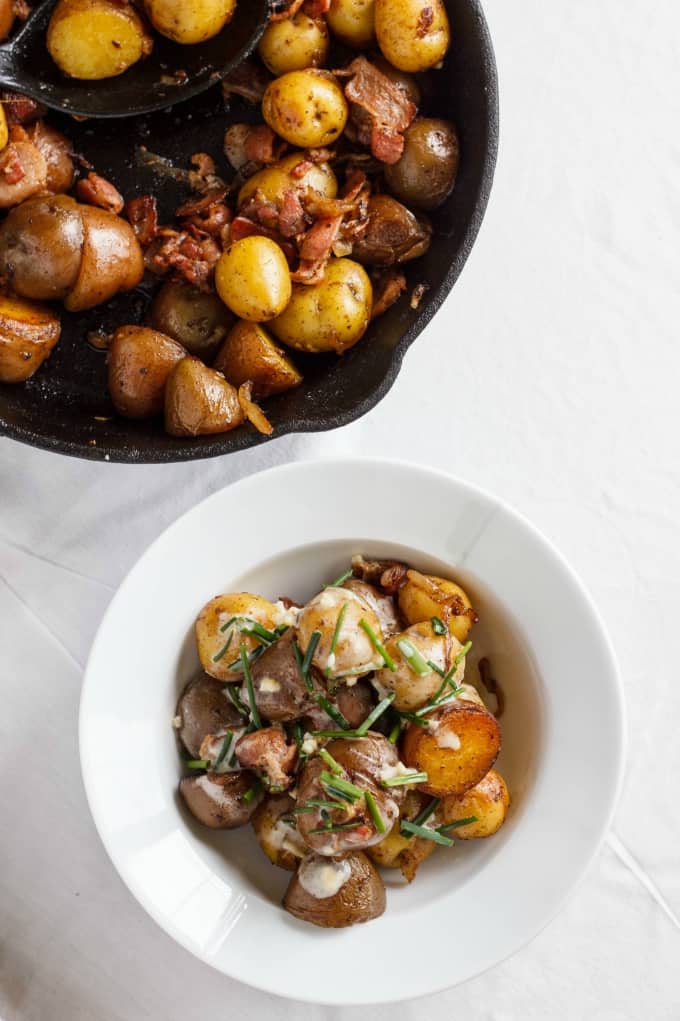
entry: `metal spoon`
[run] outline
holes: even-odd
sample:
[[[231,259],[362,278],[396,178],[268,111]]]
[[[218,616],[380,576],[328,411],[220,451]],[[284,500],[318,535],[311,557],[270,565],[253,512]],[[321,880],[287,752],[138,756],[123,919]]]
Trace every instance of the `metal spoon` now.
[[[239,0],[234,16],[218,35],[203,43],[192,45],[179,45],[155,32],[153,52],[119,76],[99,81],[82,81],[65,77],[52,60],[46,48],[46,34],[54,0],[46,0],[32,14],[11,40],[0,47],[0,87],[23,93],[53,109],[79,116],[105,118],[134,116],[165,108],[195,96],[226,76],[253,51],[264,31],[270,12],[270,0]]]

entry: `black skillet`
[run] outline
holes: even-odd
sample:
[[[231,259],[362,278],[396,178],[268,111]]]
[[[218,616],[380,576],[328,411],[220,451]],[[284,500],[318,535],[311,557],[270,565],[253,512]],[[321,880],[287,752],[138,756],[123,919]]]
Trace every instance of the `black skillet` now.
[[[498,115],[497,79],[492,45],[479,0],[447,0],[454,40],[443,69],[430,75],[425,112],[453,119],[461,137],[461,165],[454,193],[433,216],[436,234],[428,254],[407,266],[409,291],[369,329],[365,337],[344,356],[294,356],[306,378],[300,387],[265,402],[265,408],[277,435],[333,429],[364,415],[386,394],[397,376],[404,354],[441,305],[459,275],[476,238],[491,189],[497,151]],[[95,310],[63,317],[63,337],[44,366],[25,384],[0,386],[0,433],[32,445],[73,456],[127,462],[168,462],[216,456],[267,442],[249,426],[218,436],[179,440],[165,435],[161,422],[139,423],[115,417],[106,389],[105,356],[87,345],[87,332],[142,320],[150,293],[157,284],[155,279]],[[186,193],[184,186],[140,160],[138,150],[141,145],[183,167],[196,151],[209,151],[224,171],[222,144],[225,126],[231,121],[257,120],[257,110],[235,99],[226,111],[219,86],[173,109],[124,121],[79,122],[51,113],[50,120],[73,140],[74,146],[96,165],[98,172],[111,179],[127,197],[151,191],[158,196],[161,213],[168,218]],[[455,328],[454,306],[449,304],[451,355],[466,343]],[[429,287],[417,310],[410,309],[409,293],[420,282]],[[450,373],[453,388],[453,357],[448,365],[432,365],[432,373]]]

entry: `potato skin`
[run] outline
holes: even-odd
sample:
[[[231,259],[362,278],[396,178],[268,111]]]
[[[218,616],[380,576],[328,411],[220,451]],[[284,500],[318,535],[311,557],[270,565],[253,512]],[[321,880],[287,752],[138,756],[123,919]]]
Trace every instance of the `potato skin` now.
[[[79,272],[73,287],[64,300],[65,307],[70,311],[80,311],[92,308],[108,300],[118,292],[131,290],[139,284],[144,274],[143,254],[130,224],[125,220],[106,210],[92,206],[80,205],[79,210],[83,226],[84,241]]]
[[[375,39],[374,22],[375,0],[331,0],[331,6],[326,15],[329,26],[332,32],[340,41],[353,48],[362,49],[369,48]]]
[[[47,47],[51,57],[66,76],[81,80],[100,80],[118,76],[151,51],[152,41],[140,16],[132,5],[114,0],[59,0],[52,14],[47,31]]]
[[[382,842],[367,849],[366,853],[377,866],[389,869],[399,869],[406,880],[412,882],[420,865],[433,853],[437,846],[434,842],[423,838],[402,836],[399,825],[403,819],[413,820],[430,799],[419,791],[409,790],[401,808],[400,817]]]
[[[0,0],[0,42],[4,41],[11,31],[14,21],[15,16],[14,11],[13,0]],[[4,147],[0,144],[0,148]]]
[[[252,175],[243,185],[239,191],[237,204],[240,209],[259,190],[265,199],[280,206],[285,192],[291,188],[301,192],[310,189],[327,198],[335,198],[338,190],[335,174],[328,163],[312,164],[301,177],[293,177],[290,172],[307,158],[303,152],[295,152]]]
[[[243,238],[231,244],[220,257],[215,270],[215,285],[220,298],[239,318],[255,322],[267,321],[274,318],[284,310],[290,301],[292,286],[287,262],[281,248],[271,239],[257,235]]]
[[[329,37],[326,25],[322,18],[311,18],[300,9],[293,17],[276,22],[271,22],[265,31],[258,46],[259,56],[270,71],[277,77],[292,71],[321,66],[324,62],[328,51]]]
[[[218,372],[206,366],[198,359],[186,356],[174,366],[169,375],[165,391],[165,429],[171,435],[181,437],[224,433],[243,423],[245,417],[235,388]]]
[[[235,829],[249,822],[262,797],[262,791],[248,802],[243,801],[243,795],[257,783],[255,775],[251,771],[243,770],[238,772],[224,773],[209,772],[200,776],[187,776],[180,781],[179,790],[190,812],[200,822],[211,829]]]
[[[42,120],[38,120],[26,129],[30,140],[42,154],[46,162],[47,171],[46,186],[48,191],[55,194],[67,192],[73,185],[75,174],[74,163],[71,154],[71,144],[67,138]]]
[[[400,70],[408,72],[421,72],[433,67],[443,59],[450,43],[450,28],[443,0],[375,0],[375,31],[381,52],[390,63]]]
[[[9,137],[9,131],[4,106],[0,105],[0,151],[2,151],[8,143]],[[2,16],[2,0],[0,0],[0,20]],[[2,39],[2,35],[0,35],[0,40]],[[1,27],[1,19],[0,21],[0,29]]]
[[[193,44],[202,42],[218,34],[233,16],[236,6],[236,0],[144,0],[144,8],[154,28],[161,34],[180,44]]]
[[[293,652],[294,629],[290,628],[280,639],[267,649],[251,667],[251,673],[256,705],[262,717],[271,722],[289,722],[300,718],[307,710],[312,703],[310,699]],[[277,686],[277,690],[271,691],[266,689]],[[239,655],[237,649],[232,658]]]
[[[466,641],[475,620],[475,615],[468,595],[456,582],[433,575],[423,575],[411,569],[407,573],[407,579],[398,594],[399,609],[409,624],[428,621],[435,616],[448,621],[449,631],[461,644]]]
[[[450,835],[456,839],[476,839],[490,836],[497,832],[504,823],[510,803],[510,796],[504,778],[495,770],[491,769],[480,782],[459,797],[450,796],[442,799],[437,812],[438,819],[444,824],[475,816],[476,821],[451,831]]]
[[[439,689],[442,682],[441,676],[434,669],[422,676],[413,671],[399,649],[398,642],[405,639],[421,654],[426,661],[430,660],[443,670],[447,670],[461,649],[460,643],[453,637],[435,635],[429,620],[408,627],[405,631],[391,636],[386,643],[386,648],[394,661],[396,668],[395,672],[386,668],[377,671],[376,679],[383,688],[396,692],[393,707],[400,711],[412,712],[427,704]],[[460,683],[464,674],[465,664],[461,661],[454,676],[456,683]]]
[[[413,725],[409,726],[403,739],[402,760],[408,766],[428,773],[428,781],[419,785],[419,789],[434,796],[461,795],[481,781],[492,767],[501,747],[500,727],[493,715],[474,702],[457,700],[427,715],[425,719],[434,721],[437,725],[436,731]],[[448,747],[444,743],[447,739],[458,740],[460,747]]]
[[[437,118],[418,118],[409,126],[404,136],[404,152],[396,163],[384,166],[385,180],[391,193],[412,208],[428,211],[435,209],[443,203],[454,187],[460,160],[459,140],[454,126],[448,121]]]
[[[6,162],[15,163],[22,168],[23,174],[20,180],[13,182],[4,174],[0,175],[0,208],[8,208],[16,206],[40,192],[45,191],[47,184],[47,164],[43,155],[38,148],[29,141],[24,140],[8,143],[3,152],[3,158]]]
[[[210,675],[223,681],[240,682],[242,677],[239,671],[229,671],[229,664],[238,657],[240,641],[243,641],[249,653],[259,645],[255,637],[235,633],[230,649],[234,649],[234,655],[224,655],[216,660],[215,658],[229,639],[229,635],[219,629],[230,621],[232,617],[247,617],[259,623],[270,630],[277,626],[278,622],[277,608],[269,601],[260,596],[245,592],[221,594],[208,601],[198,614],[195,624],[195,632],[197,649],[202,668]]]
[[[378,194],[370,198],[368,204],[368,226],[365,234],[353,246],[352,257],[364,265],[388,266],[405,262],[422,256],[429,248],[432,231],[430,224],[423,218],[419,218],[397,200],[388,195]]]
[[[0,271],[14,291],[22,297],[38,300],[58,300],[65,298],[75,282],[80,268],[84,234],[80,208],[73,198],[62,195],[31,198],[12,210],[0,227]]]
[[[201,673],[187,684],[180,695],[175,712],[180,724],[177,730],[178,737],[192,758],[199,758],[201,745],[205,736],[218,734],[231,727],[238,727],[243,719],[224,693],[224,683],[205,673]]]
[[[303,148],[321,147],[332,144],[344,131],[348,114],[348,108],[342,89],[328,72],[313,69],[288,72],[276,79],[268,86],[262,101],[262,114],[265,121],[274,131],[291,144]]]
[[[38,368],[49,355],[59,339],[61,328],[58,316],[49,307],[29,302],[23,299],[0,293],[0,382],[7,383],[23,382],[35,373]]]
[[[283,831],[280,822],[281,816],[292,814],[296,804],[294,800],[287,794],[268,796],[259,806],[253,815],[251,821],[258,842],[272,864],[289,871],[295,871],[301,859],[308,851],[300,837],[292,827],[286,827]]]
[[[149,320],[152,327],[177,341],[190,353],[207,362],[211,362],[234,322],[234,316],[216,294],[203,292],[184,281],[166,280],[155,296],[150,311]]]
[[[344,859],[351,867],[350,877],[333,897],[317,898],[308,893],[301,884],[297,873],[292,877],[283,901],[284,908],[299,919],[325,928],[340,928],[371,920],[383,914],[386,904],[385,888],[381,878],[369,858],[361,852],[356,852]]]
[[[299,385],[302,381],[301,375],[283,351],[259,324],[241,320],[231,329],[219,352],[213,365],[236,387],[249,380],[253,383],[253,397],[264,398]]]
[[[117,411],[126,418],[141,419],[153,417],[163,412],[165,391],[167,380],[174,366],[185,357],[186,351],[175,341],[151,328],[132,326],[120,326],[115,332],[109,347],[108,360],[108,385],[110,396]]]
[[[294,284],[290,302],[284,312],[271,322],[270,328],[280,341],[295,349],[314,353],[332,351],[341,354],[359,341],[368,327],[372,306],[372,285],[363,267],[358,263],[347,258],[331,258],[326,268],[324,280],[315,285]]]

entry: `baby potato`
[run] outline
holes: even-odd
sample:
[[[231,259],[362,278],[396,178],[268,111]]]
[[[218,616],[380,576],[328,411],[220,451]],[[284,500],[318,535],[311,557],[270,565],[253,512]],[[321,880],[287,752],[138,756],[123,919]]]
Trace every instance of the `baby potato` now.
[[[73,312],[89,309],[108,300],[120,291],[129,291],[139,284],[144,274],[144,264],[141,248],[129,222],[107,210],[81,204],[79,208],[82,224],[84,241],[79,271],[73,287],[64,299],[65,308]]]
[[[183,345],[189,353],[208,361],[212,360],[234,322],[234,316],[216,294],[203,292],[185,281],[167,280],[155,296],[150,311],[150,325]]]
[[[366,849],[366,853],[376,865],[383,868],[400,869],[404,877],[409,883],[413,881],[420,865],[433,853],[437,846],[433,841],[413,836],[403,836],[400,830],[401,819],[413,820],[430,799],[419,791],[409,790],[400,811],[400,817],[383,841]]]
[[[375,0],[331,0],[331,4],[326,16],[330,29],[337,38],[350,47],[361,49],[369,47],[373,42],[375,37],[374,24],[374,16]]]
[[[209,828],[218,829],[233,829],[245,825],[250,819],[262,798],[261,790],[249,802],[242,797],[257,784],[257,780],[254,774],[246,770],[241,770],[237,772],[225,773],[208,772],[204,774],[184,777],[179,783],[179,791],[188,809],[197,820]]]
[[[385,888],[380,876],[367,856],[358,851],[339,859],[310,855],[304,858],[290,882],[283,901],[284,908],[296,917],[321,927],[340,928],[377,918],[384,912],[386,904]]]
[[[403,648],[413,647],[426,662],[430,661],[445,671],[463,647],[456,639],[435,634],[429,620],[411,626],[403,632],[390,637],[386,643],[386,649],[396,664],[396,672],[385,667],[376,673],[376,680],[381,687],[396,692],[393,707],[399,711],[411,712],[427,704],[439,689],[442,682],[441,675],[432,669],[422,676],[411,667],[405,657]],[[464,673],[465,665],[463,657],[454,676],[455,682],[460,683]]]
[[[361,264],[346,258],[331,258],[326,268],[324,279],[316,285],[294,284],[290,302],[284,312],[271,322],[270,328],[280,341],[295,349],[314,353],[332,351],[341,354],[358,342],[368,328],[372,307],[372,284]]]
[[[249,653],[260,646],[257,637],[242,633],[242,628],[252,626],[253,621],[270,630],[279,625],[280,612],[275,605],[260,596],[245,592],[217,595],[205,605],[196,619],[195,630],[198,655],[205,672],[221,680],[241,683],[241,672],[237,670],[228,670],[229,665],[239,658],[240,646],[242,641]]]
[[[408,72],[420,72],[436,66],[442,61],[450,43],[450,30],[448,18],[443,0],[375,0],[375,31],[381,52],[390,63],[400,70]]]
[[[473,701],[456,700],[427,715],[428,727],[409,725],[404,738],[401,755],[405,764],[428,774],[428,780],[420,785],[419,789],[436,797],[451,795],[460,796],[481,781],[491,768],[500,750],[501,744],[500,727],[493,715]]]
[[[154,28],[162,35],[180,44],[193,44],[202,42],[218,34],[233,16],[236,8],[236,0],[144,0],[144,8]]]
[[[448,621],[450,633],[461,643],[465,642],[476,618],[469,598],[465,591],[453,581],[436,576],[424,575],[411,569],[407,573],[407,580],[400,590],[398,596],[399,608],[409,624],[430,620],[435,616]]]
[[[33,197],[11,210],[0,226],[0,275],[6,278],[11,289],[22,297],[39,300],[62,300],[74,285],[81,265],[84,236],[81,208],[69,195]]]
[[[291,144],[305,148],[321,147],[331,144],[342,134],[347,121],[348,107],[341,87],[330,73],[314,69],[306,69],[287,73],[273,81],[266,90],[262,102],[262,114],[264,119],[274,131]]]
[[[247,381],[253,382],[253,395],[257,398],[262,398],[283,392],[301,383],[302,377],[295,367],[260,324],[239,320],[230,332],[220,350],[214,363],[214,368],[221,372],[232,384],[239,386]]]
[[[7,383],[23,382],[35,373],[38,368],[49,355],[59,339],[61,329],[59,317],[46,306],[33,303],[11,295],[0,294],[0,382]]]
[[[271,239],[261,236],[249,236],[233,243],[222,253],[215,270],[215,285],[220,298],[239,318],[256,322],[271,320],[283,312],[291,298],[292,287],[288,265],[281,248]]]
[[[480,782],[459,797],[449,796],[442,799],[437,811],[437,816],[442,824],[449,823],[476,816],[476,821],[450,831],[450,835],[456,839],[474,839],[487,837],[494,834],[504,823],[510,803],[510,798],[507,786],[501,774],[492,769],[483,778]]]
[[[13,163],[20,168],[23,174],[18,180],[11,174],[0,174],[0,209],[15,207],[26,200],[46,190],[48,171],[47,163],[42,152],[28,140],[20,140],[6,145],[4,154],[10,164]]]
[[[8,126],[4,108],[0,103],[0,152],[8,144],[9,136]]]
[[[309,849],[302,839],[296,828],[282,817],[290,816],[295,808],[295,801],[287,794],[268,796],[258,808],[251,820],[256,837],[263,851],[274,865],[289,871],[295,871],[301,859],[309,853]]]
[[[303,652],[307,649],[313,633],[318,630],[321,634],[312,662],[320,670],[328,670],[329,678],[340,678],[350,671],[349,677],[354,678],[370,672],[374,664],[381,661],[369,636],[359,624],[363,618],[376,634],[380,641],[383,637],[377,615],[363,599],[351,590],[329,587],[309,601],[303,609],[298,619],[297,630],[298,643]],[[331,646],[341,612],[344,616],[336,638],[335,651],[331,654]]]
[[[385,181],[391,193],[410,207],[423,210],[433,210],[443,203],[454,187],[460,160],[459,140],[454,126],[448,121],[438,118],[423,118],[415,120],[405,132],[403,153],[397,163],[384,165]]]
[[[323,65],[328,49],[329,37],[327,28],[323,18],[311,18],[300,9],[293,17],[270,23],[259,42],[258,51],[260,57],[272,74],[280,76],[289,72]]]
[[[337,179],[328,163],[310,164],[301,177],[294,177],[291,172],[307,159],[303,152],[295,152],[252,175],[240,189],[238,197],[239,210],[259,190],[267,201],[280,205],[286,191],[292,189],[302,192],[309,190],[316,192],[322,197],[333,199],[337,196]]]
[[[115,332],[108,349],[108,389],[115,408],[122,415],[128,418],[144,419],[163,413],[166,382],[172,370],[186,355],[184,348],[174,340],[152,329],[131,325],[119,327]]]
[[[47,48],[53,60],[66,76],[82,80],[97,80],[110,78],[121,74],[151,51],[153,43],[140,16],[132,5],[118,0],[59,0],[50,19],[47,34]]]
[[[245,418],[237,390],[218,372],[206,366],[197,358],[185,357],[175,365],[168,377],[165,390],[165,430],[171,435],[179,437],[218,434],[231,430],[244,422]]]

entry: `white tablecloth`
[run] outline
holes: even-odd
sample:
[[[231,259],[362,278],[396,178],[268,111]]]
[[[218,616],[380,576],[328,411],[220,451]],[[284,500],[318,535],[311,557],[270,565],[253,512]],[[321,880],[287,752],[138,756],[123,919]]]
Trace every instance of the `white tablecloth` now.
[[[115,587],[152,538],[182,511],[231,480],[281,461],[336,451],[398,456],[440,467],[491,489],[529,515],[569,557],[598,600],[620,656],[631,716],[629,760],[623,797],[605,848],[565,910],[533,943],[490,973],[445,994],[398,1008],[399,1017],[498,1021],[564,1019],[677,1021],[680,1016],[680,679],[680,594],[678,433],[680,162],[680,11],[676,0],[573,2],[486,0],[501,81],[502,144],[495,188],[479,241],[458,286],[435,321],[408,354],[402,373],[386,400],[360,422],[330,435],[276,440],[261,450],[211,462],[145,467],[87,463],[49,455],[4,440],[0,445],[0,1013],[5,1021],[192,1021],[209,1017],[290,1018],[291,1005],[226,980],[174,944],[133,901],[109,863],[88,815],[79,773],[75,724],[82,670],[93,634]],[[295,1018],[351,1020],[359,1012],[295,1005]],[[578,635],[574,635],[574,693],[587,713],[588,693],[579,687]],[[465,918],[452,923],[451,954],[465,937]],[[372,1012],[376,1020],[395,1016],[388,1007]]]

